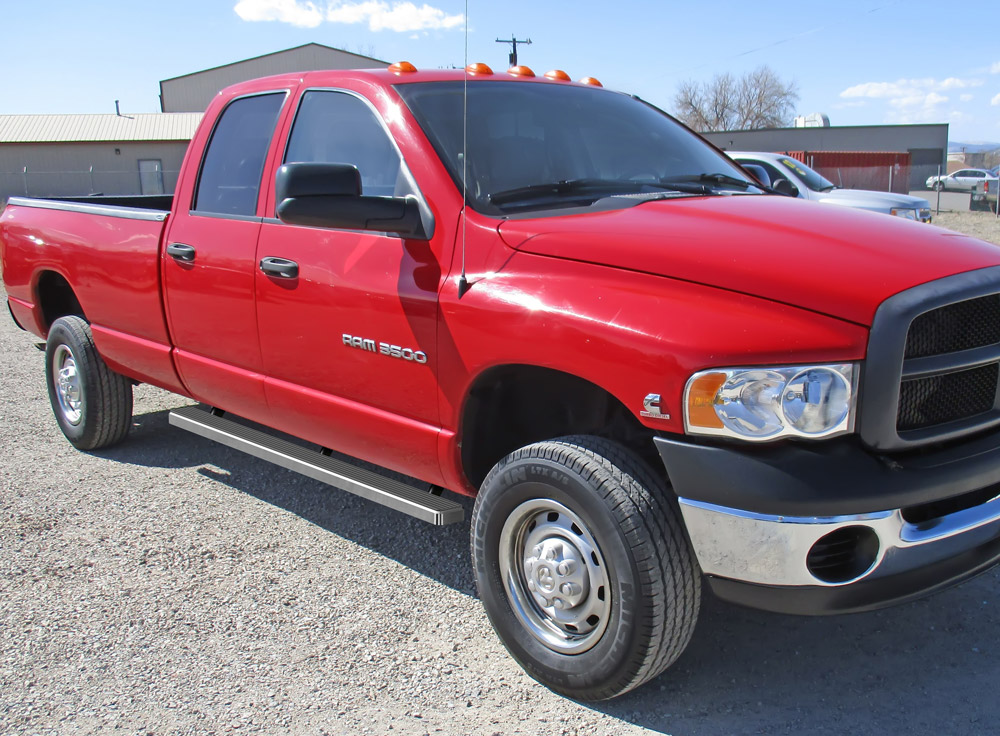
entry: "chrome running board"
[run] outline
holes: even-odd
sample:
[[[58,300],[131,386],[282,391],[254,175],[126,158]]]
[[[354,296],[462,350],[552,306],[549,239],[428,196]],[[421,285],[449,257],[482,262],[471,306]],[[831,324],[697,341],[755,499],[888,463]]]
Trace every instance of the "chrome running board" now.
[[[169,424],[340,489],[391,508],[435,525],[443,525],[463,521],[465,509],[458,503],[434,494],[429,486],[423,489],[354,465],[238,423],[198,406],[189,406],[173,410],[169,414]]]

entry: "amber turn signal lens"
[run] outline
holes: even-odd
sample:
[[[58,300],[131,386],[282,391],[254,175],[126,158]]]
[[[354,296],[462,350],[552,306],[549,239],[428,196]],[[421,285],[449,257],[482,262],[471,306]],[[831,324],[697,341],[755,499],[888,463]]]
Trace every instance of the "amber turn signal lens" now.
[[[708,428],[725,428],[715,411],[714,400],[719,390],[727,380],[727,374],[720,372],[703,374],[690,384],[687,397],[687,413],[689,425]]]
[[[545,73],[544,76],[549,79],[559,81],[571,81],[570,77],[565,71],[556,69],[557,70],[552,70]]]
[[[533,70],[526,66],[519,65],[512,67],[508,70],[508,74],[513,76],[528,77],[535,77]]]
[[[406,73],[412,73],[417,71],[416,67],[411,63],[407,61],[402,61],[391,64],[388,68],[389,71],[397,74]]]
[[[470,64],[466,67],[465,71],[473,75],[493,75],[493,70],[487,64],[479,62],[481,63],[476,63]]]
[[[598,79],[591,77],[585,77],[581,79],[580,78],[579,83],[586,84],[599,87],[603,87],[602,83]]]

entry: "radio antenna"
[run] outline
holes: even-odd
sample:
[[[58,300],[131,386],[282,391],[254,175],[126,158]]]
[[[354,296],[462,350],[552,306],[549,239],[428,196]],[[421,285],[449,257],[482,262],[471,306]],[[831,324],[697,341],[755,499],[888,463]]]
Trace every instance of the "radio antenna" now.
[[[468,151],[467,147],[468,79],[468,27],[469,23],[468,0],[465,0],[464,54],[463,79],[463,141],[462,160],[463,164],[462,189],[463,200],[461,212],[462,226],[462,252],[461,273],[458,283],[458,297],[461,298],[470,288],[466,273],[466,248],[467,198],[467,165]]]

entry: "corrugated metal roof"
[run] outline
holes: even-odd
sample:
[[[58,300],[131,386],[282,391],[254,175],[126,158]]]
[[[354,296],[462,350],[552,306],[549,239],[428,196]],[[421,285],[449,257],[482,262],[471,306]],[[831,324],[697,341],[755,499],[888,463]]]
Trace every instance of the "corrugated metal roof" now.
[[[167,141],[184,141],[192,139],[203,113],[141,113],[119,115],[109,114],[0,115],[0,143],[87,142]]]

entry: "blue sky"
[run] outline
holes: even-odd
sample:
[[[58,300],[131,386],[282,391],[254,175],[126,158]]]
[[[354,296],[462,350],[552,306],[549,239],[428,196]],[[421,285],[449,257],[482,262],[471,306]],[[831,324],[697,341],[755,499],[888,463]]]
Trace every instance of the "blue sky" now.
[[[554,2],[519,0],[469,0],[469,61],[487,61],[496,71],[506,67],[508,49],[496,38],[530,38],[534,44],[519,48],[519,60],[539,73],[560,67],[576,78],[593,75],[612,88],[634,93],[670,111],[679,81],[708,80],[720,73],[740,74],[764,63],[799,87],[798,113],[826,112],[834,125],[949,122],[952,141],[1000,141],[1000,0],[959,4],[952,10],[938,1],[842,0],[836,3],[772,0],[761,2],[638,0]],[[157,111],[159,80],[306,43],[317,42],[392,61],[406,58],[422,68],[463,65],[465,0],[312,0],[176,0],[157,4],[135,0],[16,2],[5,0],[2,24],[4,39],[0,49],[0,113],[113,112],[116,98],[127,112]]]

